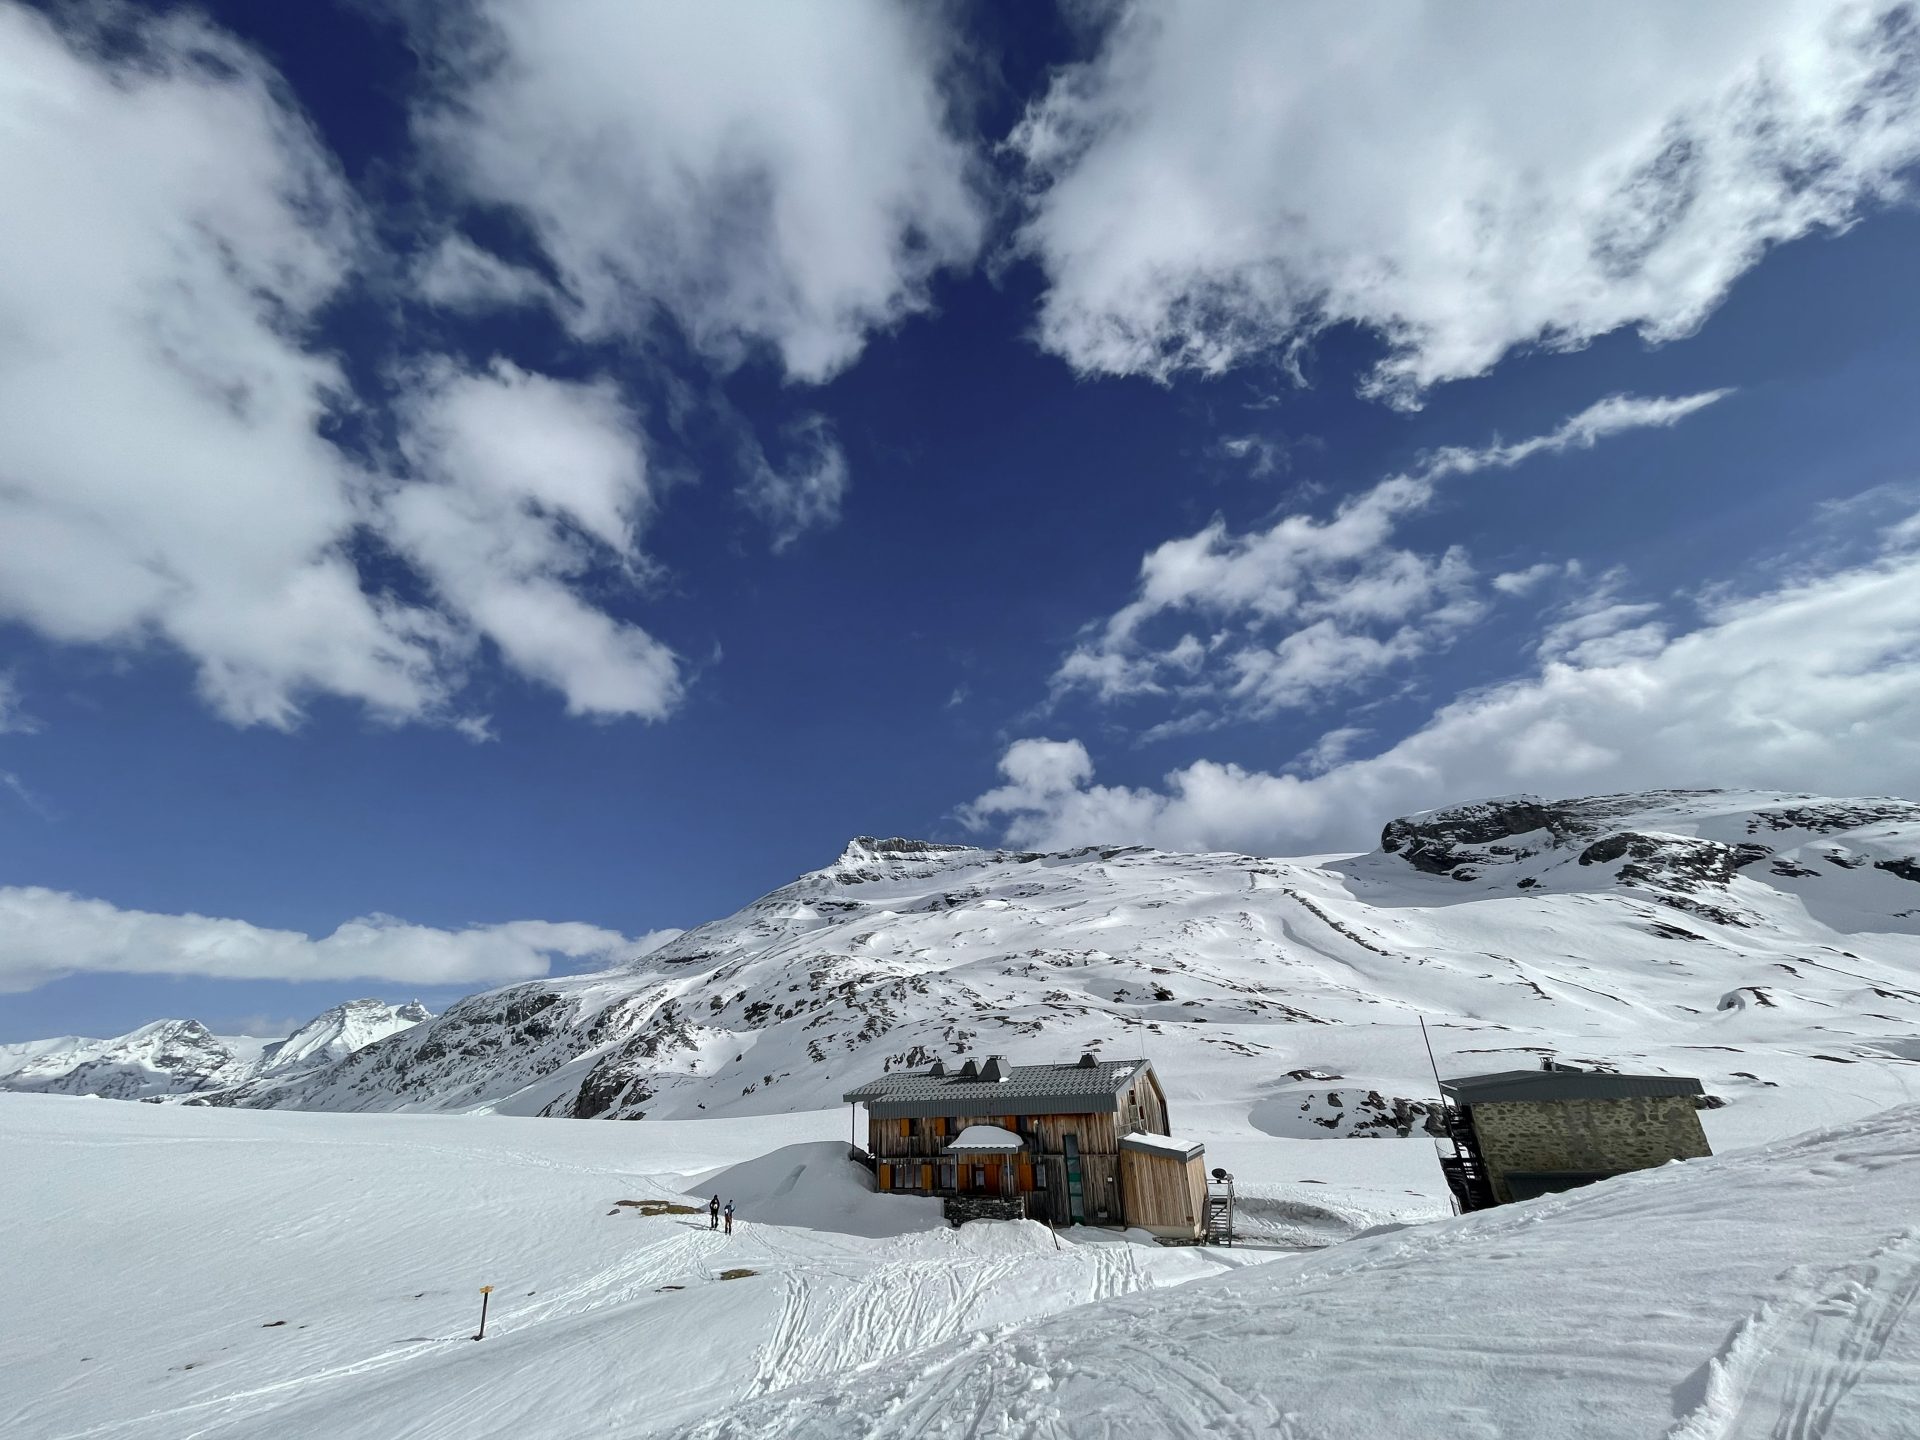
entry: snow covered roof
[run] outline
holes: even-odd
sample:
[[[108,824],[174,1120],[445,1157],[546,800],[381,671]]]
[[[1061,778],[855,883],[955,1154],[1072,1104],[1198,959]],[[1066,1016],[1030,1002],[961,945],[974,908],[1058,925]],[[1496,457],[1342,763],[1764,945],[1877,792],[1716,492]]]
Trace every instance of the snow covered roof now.
[[[1441,1081],[1441,1090],[1462,1107],[1491,1103],[1557,1101],[1695,1095],[1703,1093],[1703,1085],[1697,1078],[1665,1075],[1639,1075],[1556,1069],[1552,1070],[1513,1070]]]
[[[864,1103],[875,1118],[1068,1113],[1108,1113],[1118,1111],[1118,1094],[1141,1069],[1152,1069],[1146,1059],[1095,1060],[1064,1064],[1010,1065],[999,1057],[990,1057],[985,1064],[948,1069],[942,1065],[887,1075],[843,1094],[845,1103]]]
[[[951,1153],[1013,1153],[1025,1147],[1020,1136],[1001,1127],[986,1125],[974,1125],[964,1128],[946,1148]]]
[[[1204,1144],[1197,1142],[1185,1142],[1168,1136],[1139,1132],[1123,1136],[1119,1143],[1121,1149],[1190,1161],[1204,1154]]]

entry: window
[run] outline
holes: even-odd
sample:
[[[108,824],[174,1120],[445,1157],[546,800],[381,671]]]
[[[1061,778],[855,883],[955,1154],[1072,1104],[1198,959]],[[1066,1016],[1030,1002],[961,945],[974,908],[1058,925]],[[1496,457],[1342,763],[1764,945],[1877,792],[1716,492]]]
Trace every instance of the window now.
[[[973,1188],[977,1191],[984,1192],[987,1188],[985,1167],[977,1165],[973,1169]]]

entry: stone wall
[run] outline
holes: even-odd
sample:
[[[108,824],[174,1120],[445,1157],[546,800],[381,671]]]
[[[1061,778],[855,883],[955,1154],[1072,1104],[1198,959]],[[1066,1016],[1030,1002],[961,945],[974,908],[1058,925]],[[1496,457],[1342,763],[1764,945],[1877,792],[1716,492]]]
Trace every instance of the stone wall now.
[[[956,1225],[978,1219],[1016,1220],[1025,1218],[1025,1207],[1022,1198],[984,1195],[953,1195],[944,1198],[944,1213],[949,1222]]]
[[[1711,1153],[1697,1115],[1693,1095],[1542,1102],[1504,1102],[1471,1106],[1471,1117],[1498,1201],[1505,1203],[1513,1199],[1504,1177],[1509,1172],[1595,1172],[1615,1174],[1661,1165],[1670,1160],[1703,1157]]]

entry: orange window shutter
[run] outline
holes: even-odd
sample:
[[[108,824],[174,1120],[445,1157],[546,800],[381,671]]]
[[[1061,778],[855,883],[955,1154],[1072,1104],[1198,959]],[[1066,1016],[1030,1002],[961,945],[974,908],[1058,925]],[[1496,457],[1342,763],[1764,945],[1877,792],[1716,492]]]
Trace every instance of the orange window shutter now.
[[[933,1166],[929,1164],[922,1164],[921,1171],[920,1189],[933,1190]]]
[[[891,1168],[888,1164],[882,1163],[876,1166],[876,1174],[877,1188],[882,1191],[889,1190],[890,1172]]]

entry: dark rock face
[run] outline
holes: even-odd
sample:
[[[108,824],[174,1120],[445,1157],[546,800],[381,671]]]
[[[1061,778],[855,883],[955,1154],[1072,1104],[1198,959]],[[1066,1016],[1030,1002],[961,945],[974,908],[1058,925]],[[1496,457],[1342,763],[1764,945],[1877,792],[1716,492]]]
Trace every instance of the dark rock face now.
[[[1463,849],[1544,830],[1552,833],[1559,818],[1553,809],[1535,797],[1523,796],[1450,808],[1392,820],[1382,830],[1381,849],[1402,855],[1417,868],[1432,874],[1447,874],[1465,862],[1485,860],[1484,854]]]
[[[1687,837],[1620,832],[1590,844],[1578,857],[1581,865],[1604,864],[1628,857],[1618,876],[1621,882],[1690,892],[1704,886],[1724,886],[1742,868],[1766,858],[1772,853],[1767,847],[1747,842],[1733,847],[1720,842]]]
[[[1390,821],[1382,830],[1381,847],[1386,853],[1400,854],[1417,868],[1432,874],[1451,874],[1464,865],[1496,865],[1526,859],[1547,849],[1563,848],[1597,839],[1617,827],[1619,821],[1655,807],[1715,795],[1714,791],[1667,790],[1547,801],[1528,794],[1438,809]],[[1538,837],[1527,844],[1506,844],[1527,836]]]
[[[1888,872],[1906,880],[1920,883],[1920,861],[1912,857],[1875,861],[1875,868]]]
[[[1798,805],[1772,807],[1755,813],[1747,827],[1750,834],[1764,830],[1800,829],[1822,834],[1861,828],[1871,824],[1920,820],[1920,804],[1904,800],[1889,799],[1872,802],[1830,801]]]

